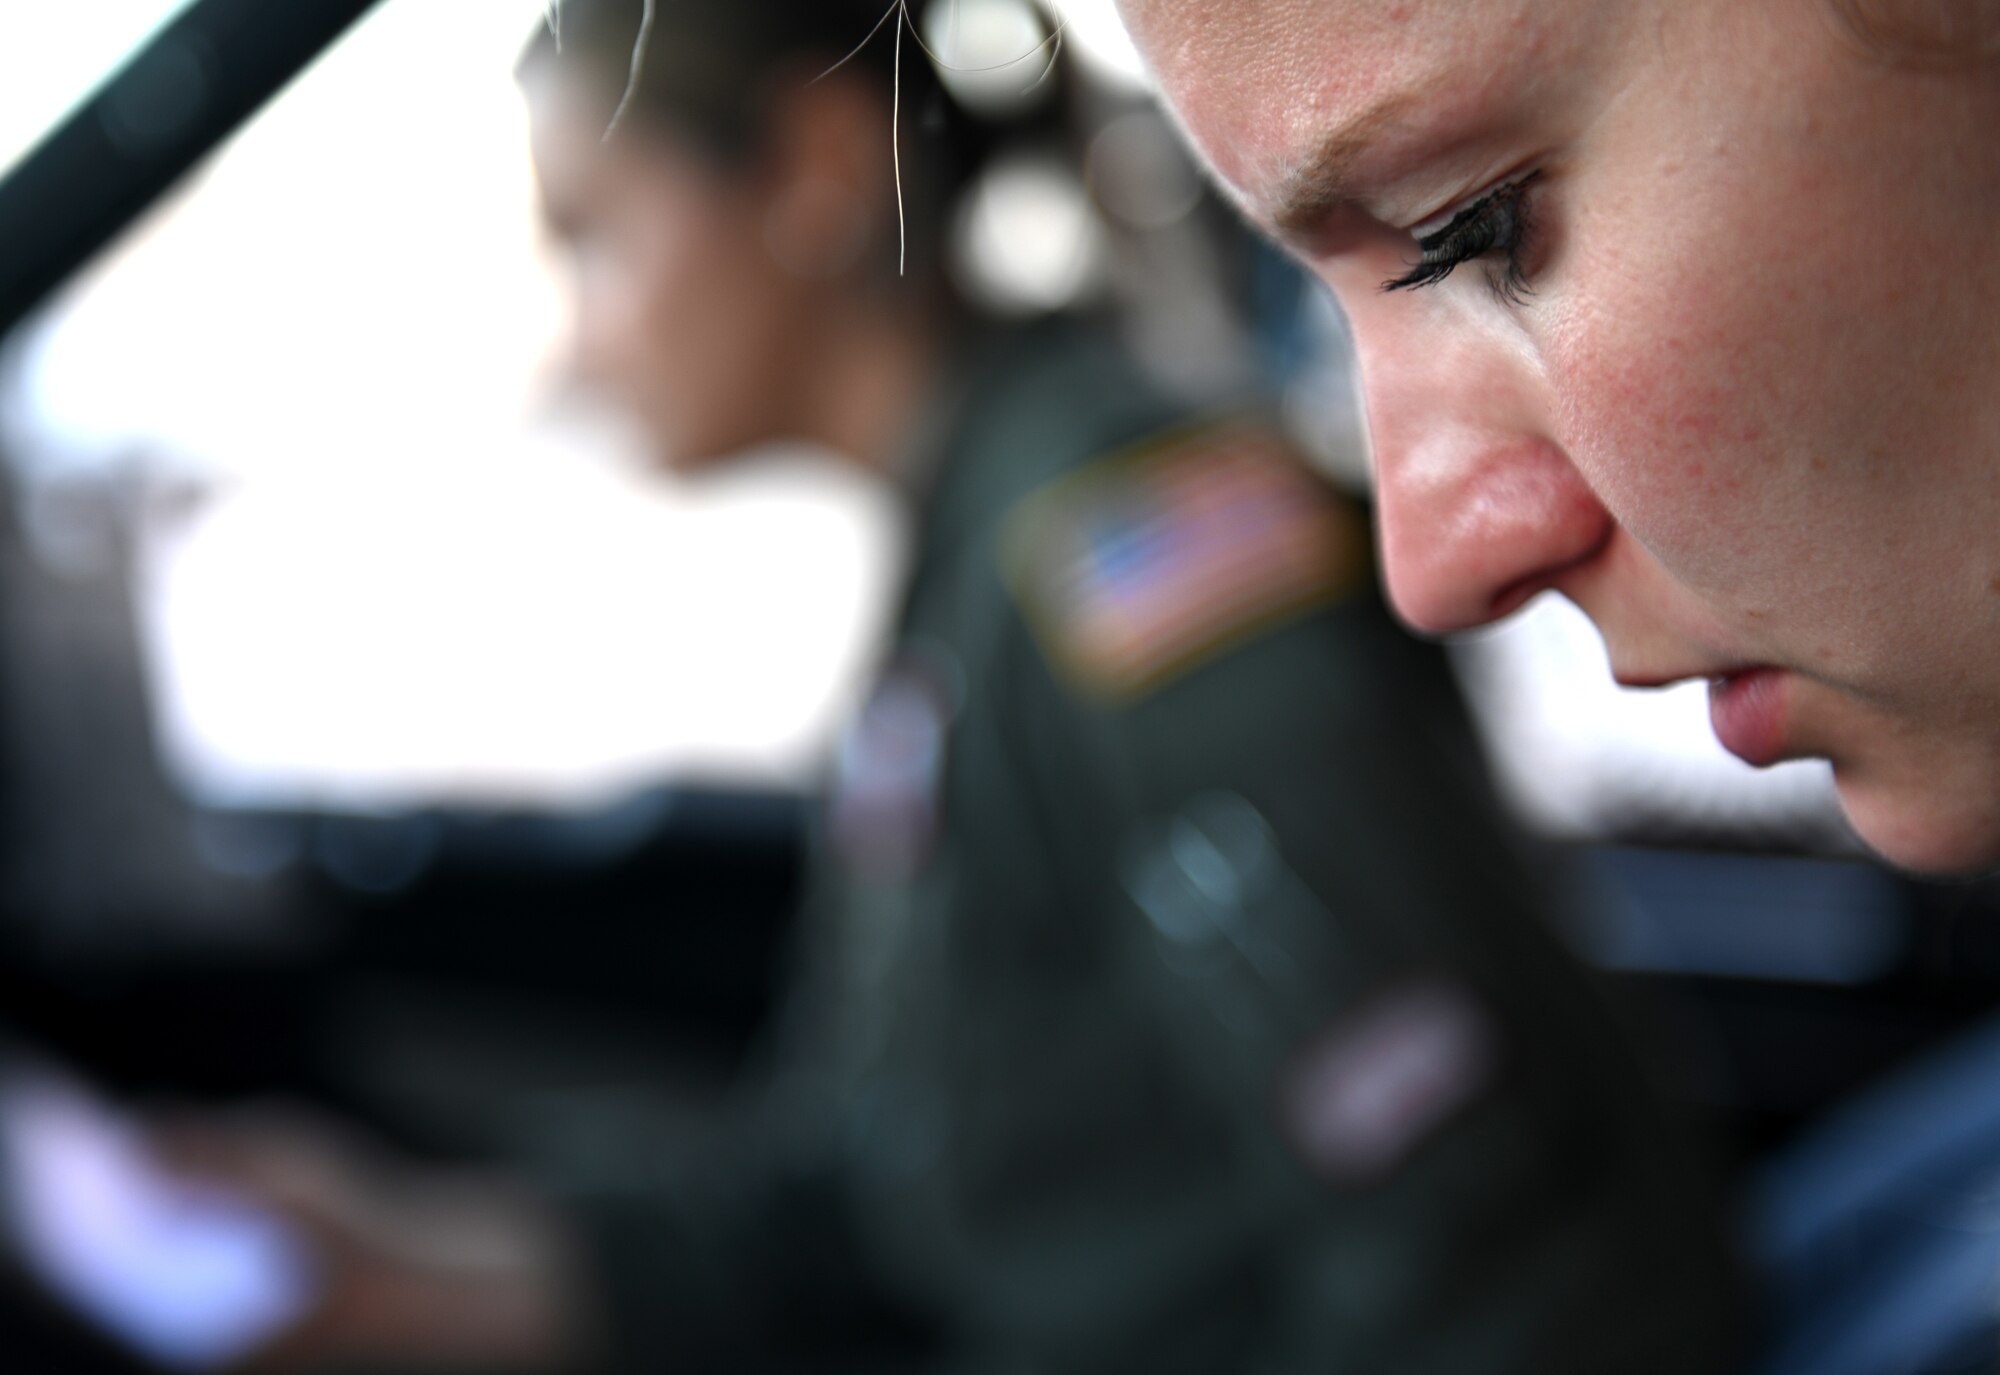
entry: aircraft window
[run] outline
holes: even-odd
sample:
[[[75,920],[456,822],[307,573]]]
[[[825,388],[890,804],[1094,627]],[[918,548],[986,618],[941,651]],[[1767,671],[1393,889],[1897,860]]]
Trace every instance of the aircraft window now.
[[[542,10],[539,0],[395,0],[370,16],[17,335],[0,378],[0,427],[38,548],[60,561],[70,492],[115,490],[136,531],[130,573],[160,738],[177,776],[204,802],[283,805],[592,799],[663,778],[802,785],[866,675],[893,582],[898,534],[884,492],[787,455],[718,481],[681,485],[646,470],[617,422],[563,396],[557,380],[566,321],[559,275],[539,228],[513,61]],[[45,7],[52,18],[130,16],[119,53],[175,5]],[[17,34],[6,45],[8,70],[23,59]]]

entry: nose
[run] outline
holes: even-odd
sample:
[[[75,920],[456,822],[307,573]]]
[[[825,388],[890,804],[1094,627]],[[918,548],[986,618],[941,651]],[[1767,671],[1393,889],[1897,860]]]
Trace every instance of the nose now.
[[[568,332],[564,357],[566,378],[573,384],[587,390],[603,387],[613,374],[610,361],[614,354],[601,311],[579,293],[575,293],[570,301],[567,320]]]
[[[1454,342],[1411,333],[1374,342],[1356,331],[1375,465],[1382,556],[1390,599],[1400,616],[1420,631],[1442,633],[1471,629],[1502,617],[1592,558],[1611,539],[1614,521],[1541,419],[1547,413],[1533,371],[1515,349],[1476,338]]]

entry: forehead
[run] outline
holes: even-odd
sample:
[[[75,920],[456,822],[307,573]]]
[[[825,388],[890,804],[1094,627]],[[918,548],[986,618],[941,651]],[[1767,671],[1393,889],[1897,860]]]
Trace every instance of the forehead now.
[[[1194,140],[1220,176],[1256,208],[1345,133],[1360,151],[1399,134],[1415,134],[1544,77],[1550,62],[1569,59],[1593,13],[1606,7],[1595,0],[1121,0],[1129,26]]]
[[[585,177],[597,161],[605,117],[575,84],[542,65],[532,65],[521,72],[520,83],[527,110],[530,149],[545,188],[552,182],[566,186]]]
[[[531,69],[521,75],[527,104],[529,144],[542,199],[551,209],[572,210],[621,198],[618,193],[676,175],[687,161],[673,141],[639,125],[621,129],[617,138],[604,138],[610,109],[590,90],[563,75]]]

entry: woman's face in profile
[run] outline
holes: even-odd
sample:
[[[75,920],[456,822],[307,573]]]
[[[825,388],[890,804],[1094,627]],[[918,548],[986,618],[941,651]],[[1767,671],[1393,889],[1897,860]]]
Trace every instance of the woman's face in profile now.
[[[1749,761],[1828,756],[1852,821],[1890,859],[1922,868],[1964,868],[2000,860],[2000,252],[2000,91],[1991,68],[1897,67],[1861,52],[1819,0],[1637,0],[1619,5],[1578,0],[1122,0],[1129,23],[1191,135],[1232,195],[1334,290],[1355,327],[1375,453],[1388,587],[1405,618],[1432,632],[1480,626],[1548,588],[1573,598],[1600,626],[1618,679],[1641,686],[1707,677],[1718,736]]]
[[[782,416],[780,384],[793,364],[802,310],[796,281],[776,269],[763,241],[765,206],[754,178],[732,176],[666,137],[637,127],[605,140],[602,102],[552,73],[532,71],[523,78],[530,115],[531,146],[546,223],[571,266],[572,361],[579,380],[617,404],[643,427],[660,462],[683,471],[704,467],[773,438]]]

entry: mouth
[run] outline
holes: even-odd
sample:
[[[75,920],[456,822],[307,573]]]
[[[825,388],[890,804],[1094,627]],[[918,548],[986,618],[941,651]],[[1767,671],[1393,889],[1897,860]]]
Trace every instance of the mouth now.
[[[1708,682],[1711,724],[1716,737],[1726,750],[1753,766],[1765,767],[1784,758],[1784,741],[1789,711],[1788,672],[1770,665],[1746,665],[1721,669],[1695,669],[1666,673],[1623,671],[1613,673],[1617,683],[1626,688],[1655,689],[1705,678]]]
[[[1728,673],[1709,679],[1710,719],[1717,738],[1728,751],[1753,766],[1762,767],[1775,763],[1782,757],[1787,714],[1787,673],[1767,665]]]

